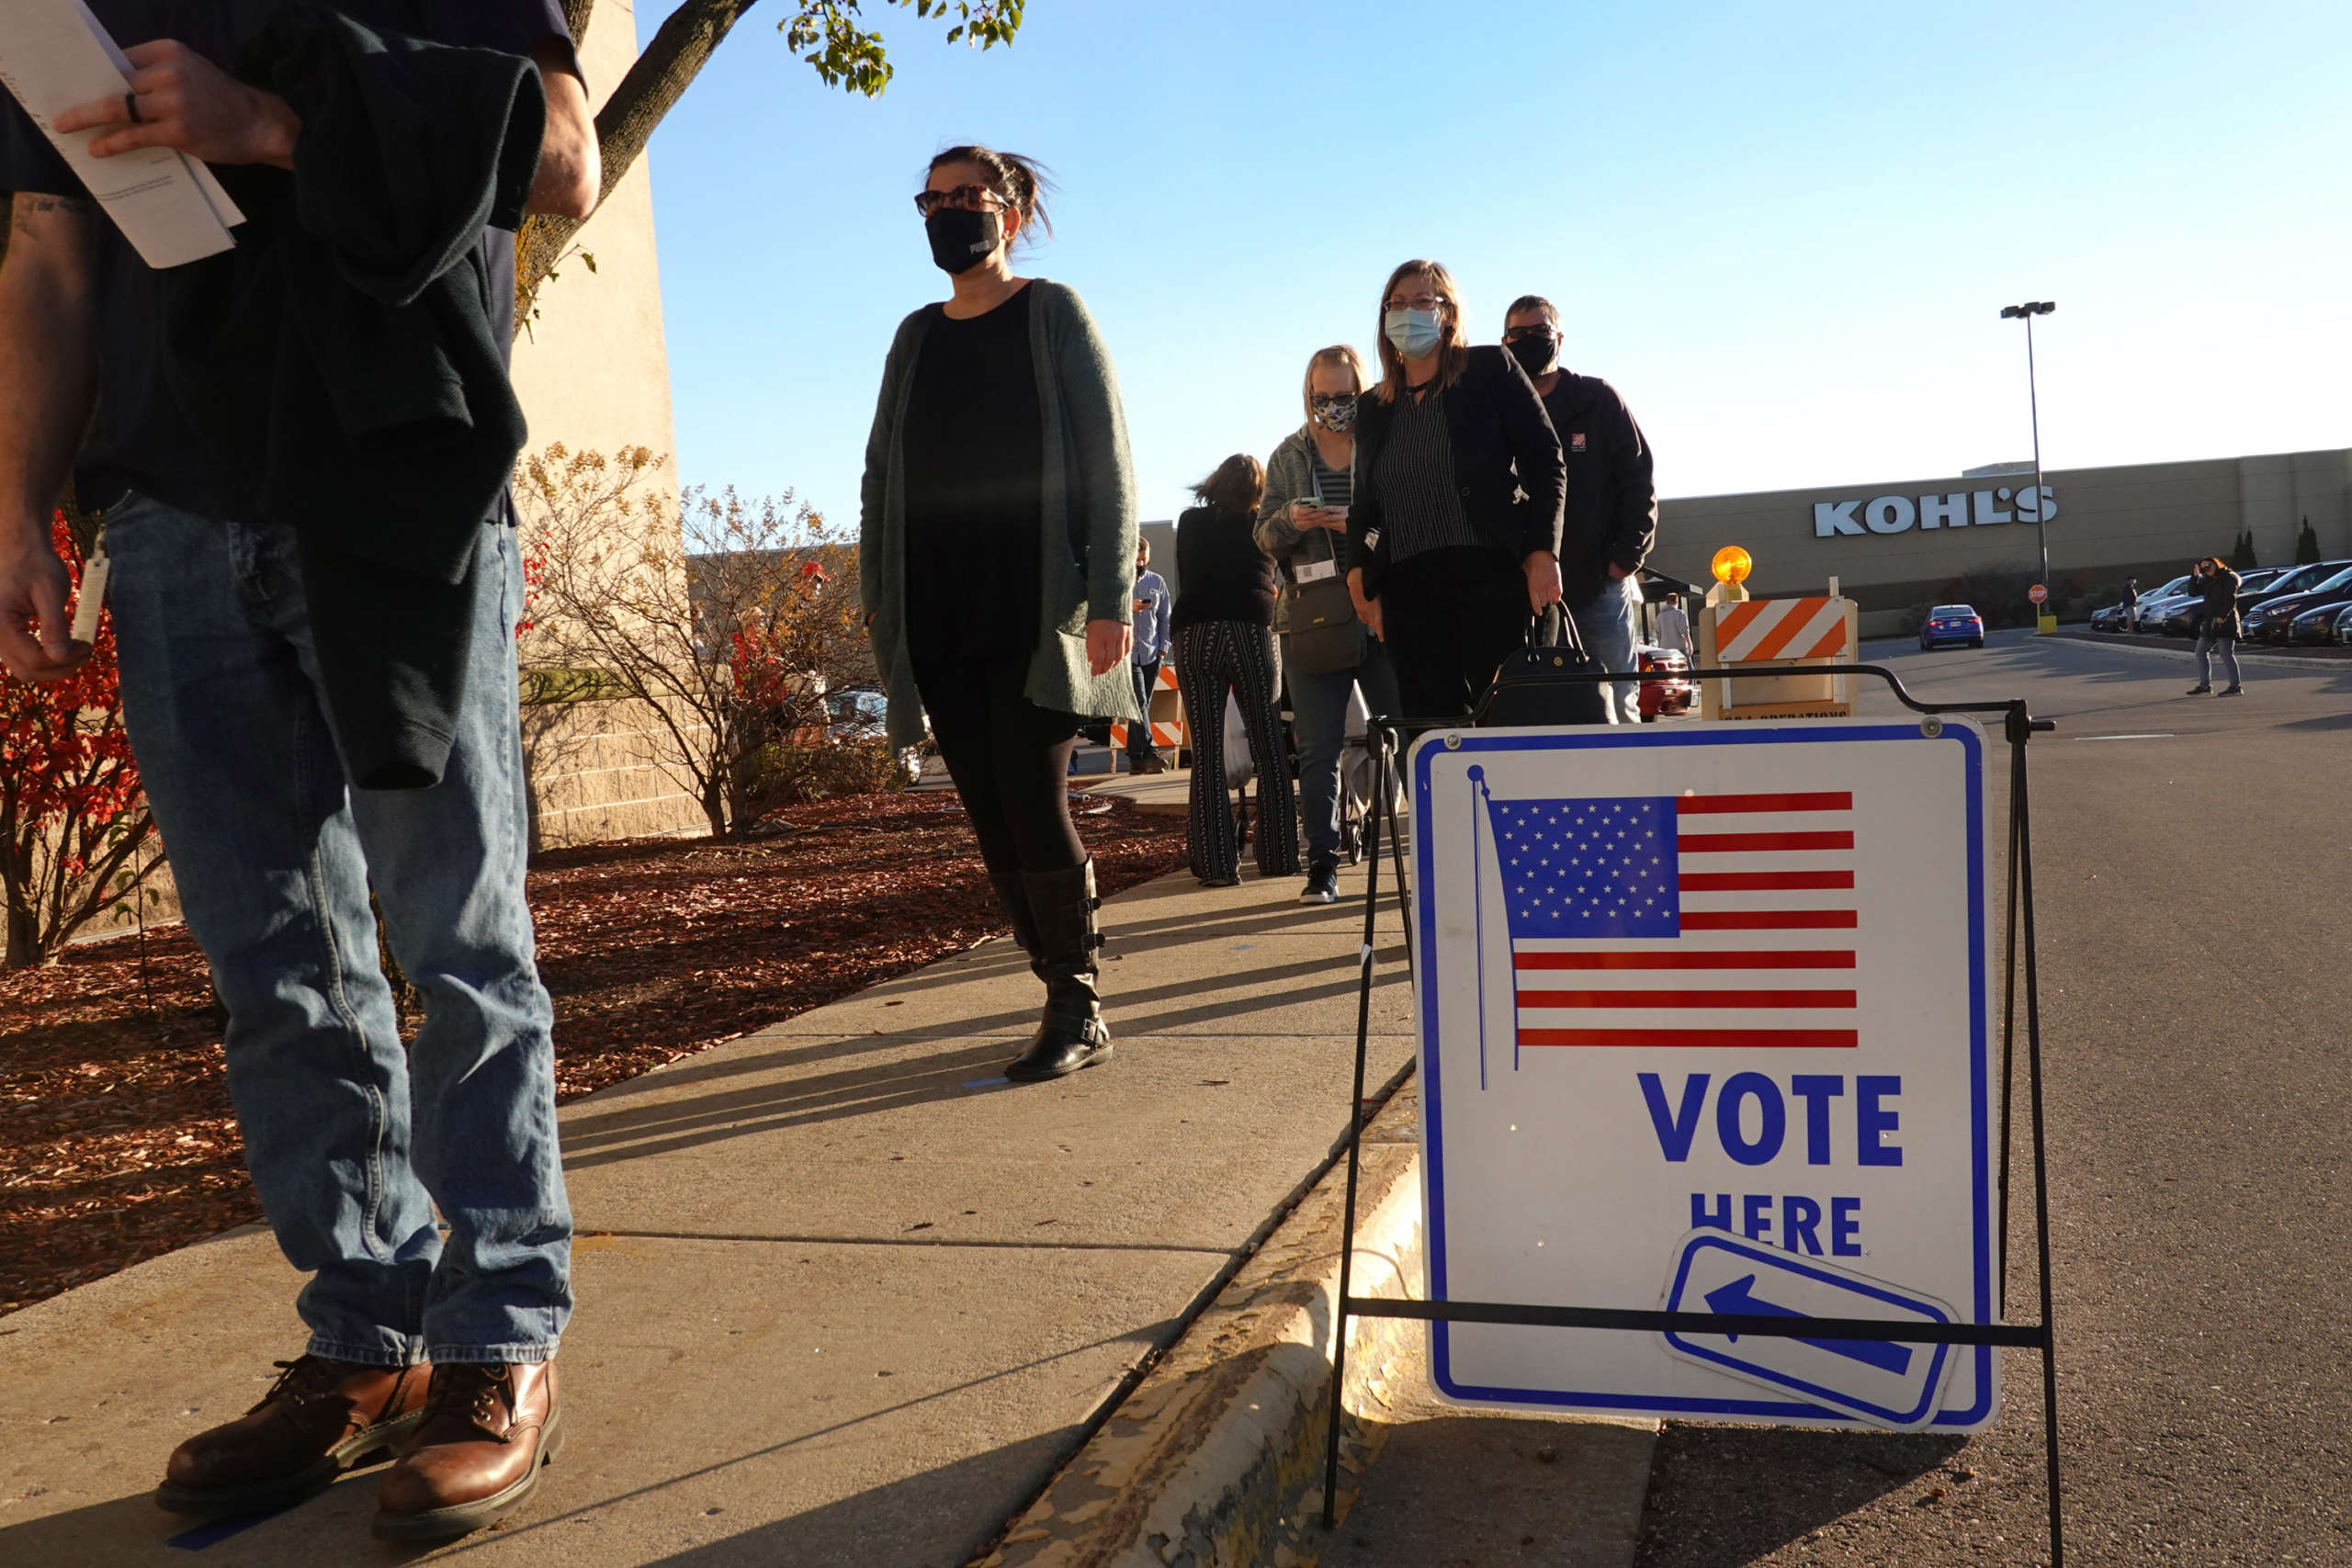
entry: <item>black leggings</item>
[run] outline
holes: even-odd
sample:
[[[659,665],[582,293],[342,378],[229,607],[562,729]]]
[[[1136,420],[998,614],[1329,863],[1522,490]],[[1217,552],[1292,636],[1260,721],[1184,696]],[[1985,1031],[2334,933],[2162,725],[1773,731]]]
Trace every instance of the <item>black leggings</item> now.
[[[1079,729],[1078,716],[1040,707],[1022,693],[1032,657],[1024,653],[1009,657],[916,663],[916,682],[942,756],[963,801],[989,871],[996,874],[1068,870],[1084,863],[1087,853],[1069,814],[1068,773]]]

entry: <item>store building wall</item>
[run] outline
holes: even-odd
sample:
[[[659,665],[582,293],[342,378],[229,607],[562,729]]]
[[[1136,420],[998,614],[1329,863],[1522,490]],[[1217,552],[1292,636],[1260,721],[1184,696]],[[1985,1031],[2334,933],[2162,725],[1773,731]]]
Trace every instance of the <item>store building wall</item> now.
[[[649,161],[642,156],[576,235],[576,249],[540,289],[536,314],[514,345],[514,380],[529,423],[529,451],[560,442],[574,452],[642,446],[667,456],[675,450]],[[524,709],[526,757],[531,778],[534,847],[705,829],[705,818],[694,798],[661,763],[661,721],[637,703],[596,701],[534,705]],[[581,54],[591,100],[600,106],[636,59],[637,21],[629,0],[598,0]],[[677,482],[674,464],[655,475],[654,489],[673,500]]]
[[[2001,473],[1664,501],[1655,567],[1704,585],[1715,549],[1741,544],[1756,560],[1748,588],[1763,597],[1820,592],[1832,576],[1865,613],[1865,634],[1885,629],[1904,607],[1939,598],[1959,576],[2039,567],[2032,474]],[[2325,557],[2352,557],[2352,450],[2327,450],[2045,472],[2042,481],[2053,501],[2047,520],[2052,595],[2062,598],[2137,576],[2144,585],[2177,575],[2197,556],[2228,554],[2241,530],[2251,527],[2258,558],[2266,564],[2291,560],[2301,523],[2308,516]]]

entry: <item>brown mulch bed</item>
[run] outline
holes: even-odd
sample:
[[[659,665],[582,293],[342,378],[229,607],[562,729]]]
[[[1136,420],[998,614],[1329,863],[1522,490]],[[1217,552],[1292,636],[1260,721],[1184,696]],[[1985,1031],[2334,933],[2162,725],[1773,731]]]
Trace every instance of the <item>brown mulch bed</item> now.
[[[810,804],[773,814],[743,842],[634,840],[549,852],[535,861],[528,883],[543,974],[555,1000],[559,1097],[570,1100],[931,963],[1005,930],[955,795],[927,792]],[[181,927],[132,937],[75,947],[54,967],[0,975],[0,1313],[6,1313],[258,1216],[221,1071],[222,1054],[202,959]],[[1184,819],[1138,813],[1129,803],[1092,800],[1077,816],[1107,895],[1182,864]]]

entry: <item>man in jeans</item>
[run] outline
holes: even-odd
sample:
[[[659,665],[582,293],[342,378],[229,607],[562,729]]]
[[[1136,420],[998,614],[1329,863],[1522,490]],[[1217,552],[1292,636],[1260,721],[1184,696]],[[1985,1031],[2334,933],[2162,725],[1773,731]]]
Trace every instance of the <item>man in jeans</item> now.
[[[1127,753],[1131,773],[1158,773],[1165,771],[1165,763],[1153,745],[1149,720],[1152,694],[1158,686],[1159,673],[1168,653],[1170,596],[1163,577],[1148,570],[1150,547],[1148,539],[1137,540],[1136,576],[1132,600],[1134,619],[1131,667],[1144,722],[1128,726]]]
[[[570,1225],[554,1126],[550,1004],[537,976],[523,882],[527,844],[514,645],[521,572],[503,502],[481,520],[461,701],[437,783],[416,788],[356,789],[330,718],[293,534],[264,520],[255,481],[182,412],[157,344],[163,287],[12,101],[0,95],[0,179],[13,219],[0,279],[0,662],[18,680],[66,678],[91,651],[68,638],[66,571],[50,549],[49,521],[71,472],[81,502],[103,509],[125,708],[133,747],[193,931],[228,1009],[226,1066],[254,1186],[288,1261],[311,1276],[296,1303],[309,1343],[246,1416],[190,1437],[167,1460],[159,1502],[199,1516],[260,1512],[296,1502],[372,1454],[396,1454],[380,1484],[377,1533],[418,1541],[464,1534],[518,1506],[549,1453],[558,1412],[551,1360],[571,1309]],[[222,68],[281,6],[270,0],[189,7],[171,0],[93,0],[93,8],[133,61],[132,94],[70,110],[57,130],[96,129],[96,155],[163,145],[219,165],[293,165],[304,126],[285,99],[236,81]],[[548,108],[527,210],[586,217],[599,187],[595,135],[561,7],[550,0],[346,0],[332,8],[353,19],[536,61]],[[377,953],[374,890],[394,953],[426,998],[426,1019],[406,1051]],[[511,339],[514,236],[483,230],[484,307]]]
[[[1651,450],[1623,400],[1605,381],[1560,368],[1562,338],[1556,309],[1544,298],[1527,294],[1512,303],[1506,316],[1504,344],[1525,368],[1543,400],[1561,444],[1566,469],[1566,527],[1561,557],[1563,598],[1584,648],[1609,671],[1634,671],[1641,598],[1637,574],[1655,541],[1657,511]],[[1639,723],[1639,682],[1616,682],[1608,685],[1621,722]]]
[[[1681,604],[1679,592],[1668,591],[1657,614],[1657,635],[1660,646],[1681,652],[1688,659],[1695,658],[1689,618]]]

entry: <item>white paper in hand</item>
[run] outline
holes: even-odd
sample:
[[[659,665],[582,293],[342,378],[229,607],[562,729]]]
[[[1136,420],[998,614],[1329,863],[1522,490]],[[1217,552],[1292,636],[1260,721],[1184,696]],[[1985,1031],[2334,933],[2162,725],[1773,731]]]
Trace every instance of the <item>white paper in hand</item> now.
[[[128,93],[130,64],[81,0],[6,0],[6,18],[0,29],[0,79],[150,266],[164,268],[227,250],[235,243],[228,229],[244,219],[203,164],[171,149],[147,148],[98,159],[86,151],[98,129],[61,134],[51,129],[55,117],[77,106]]]

